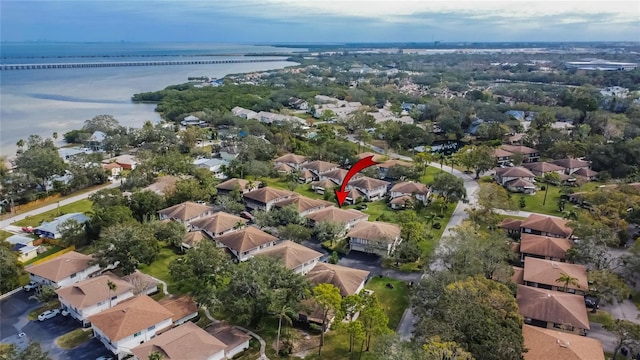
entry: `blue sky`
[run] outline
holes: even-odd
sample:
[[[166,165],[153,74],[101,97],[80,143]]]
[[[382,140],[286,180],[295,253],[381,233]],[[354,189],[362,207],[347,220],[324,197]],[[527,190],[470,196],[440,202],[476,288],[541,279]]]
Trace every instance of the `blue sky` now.
[[[571,0],[543,1],[488,1],[480,0],[458,1],[404,1],[400,0],[374,1],[347,0],[337,1],[304,0],[152,1],[137,0],[119,1],[96,0],[62,1],[0,0],[0,40],[5,41],[95,41],[100,42],[121,41],[242,43],[319,42],[429,42],[434,40],[447,41],[640,41],[640,1],[593,1]]]

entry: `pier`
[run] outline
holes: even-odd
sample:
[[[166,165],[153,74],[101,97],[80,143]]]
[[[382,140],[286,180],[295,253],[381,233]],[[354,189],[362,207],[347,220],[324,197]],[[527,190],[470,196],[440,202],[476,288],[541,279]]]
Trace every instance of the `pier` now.
[[[0,64],[0,70],[4,71],[13,70],[57,69],[80,68],[118,67],[141,66],[159,66],[182,65],[201,65],[214,64],[237,63],[279,62],[286,61],[285,57],[280,59],[230,59],[224,60],[220,59],[188,60],[151,61],[117,62],[101,62],[79,63],[64,63],[20,64]]]

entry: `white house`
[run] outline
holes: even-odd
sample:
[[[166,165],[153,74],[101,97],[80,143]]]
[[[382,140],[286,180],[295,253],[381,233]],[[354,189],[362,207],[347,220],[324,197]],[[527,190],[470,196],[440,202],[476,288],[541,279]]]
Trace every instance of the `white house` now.
[[[18,258],[19,262],[25,262],[37,256],[37,252],[38,246],[34,246],[33,243],[34,239],[30,237],[26,236],[18,235],[12,235],[5,240],[12,245],[12,249],[20,254]]]
[[[225,234],[214,239],[220,245],[228,248],[235,257],[240,261],[244,261],[264,250],[273,246],[278,242],[278,238],[266,233],[265,232],[254,227],[246,227],[244,229],[230,233]]]
[[[81,213],[69,213],[56,218],[50,222],[44,222],[39,226],[34,229],[34,233],[42,237],[53,239],[57,239],[61,237],[61,232],[64,228],[64,224],[66,221],[73,220],[81,224],[83,224],[90,220],[88,217]]]
[[[220,340],[210,334],[192,322],[188,322],[165,332],[145,343],[135,347],[131,350],[136,360],[148,360],[151,353],[158,351],[164,360],[179,360],[183,359],[196,360],[226,360],[225,351],[226,345]]]
[[[222,321],[219,321],[206,328],[205,331],[224,343],[226,347],[225,350],[225,355],[227,359],[232,359],[242,352],[249,348],[249,342],[251,338],[249,335],[235,327]]]
[[[172,312],[165,308],[147,295],[141,295],[118,304],[118,305],[94,315],[89,318],[94,332],[94,336],[104,344],[106,348],[119,358],[132,354],[132,349],[152,339],[161,331],[173,327]]]
[[[236,106],[230,111],[236,116],[241,117],[247,119],[252,119],[256,118],[257,114],[257,113],[251,110]]]
[[[283,265],[294,272],[304,275],[313,269],[322,256],[322,253],[316,251],[305,246],[301,245],[289,240],[286,240],[258,254],[258,256],[268,256],[282,261]]]
[[[75,284],[61,288],[56,290],[62,308],[68,311],[71,316],[81,322],[85,326],[89,326],[88,317],[115,306],[119,303],[134,296],[133,291],[133,286],[129,283],[110,273],[106,273],[102,275],[86,279]],[[110,289],[109,284],[112,284],[114,288]]]
[[[430,188],[424,184],[415,182],[399,182],[392,187],[390,191],[390,196],[392,199],[404,196],[413,196],[424,204],[426,203],[430,194]]]
[[[99,264],[92,264],[94,260],[92,256],[82,254],[77,252],[71,251],[43,263],[35,265],[25,268],[25,271],[29,273],[30,280],[43,285],[51,285],[57,288],[71,285],[78,282],[86,279],[91,275],[100,270]]]
[[[213,173],[215,178],[220,179],[227,178],[222,170],[223,166],[228,166],[229,162],[223,159],[211,158],[200,158],[202,159],[197,159],[192,162],[196,167],[201,168],[207,169]]]
[[[353,180],[349,181],[346,187],[346,190],[350,190],[355,189],[362,193],[369,201],[377,200],[382,198],[386,195],[389,183],[385,181],[377,179],[367,177],[363,177]]]

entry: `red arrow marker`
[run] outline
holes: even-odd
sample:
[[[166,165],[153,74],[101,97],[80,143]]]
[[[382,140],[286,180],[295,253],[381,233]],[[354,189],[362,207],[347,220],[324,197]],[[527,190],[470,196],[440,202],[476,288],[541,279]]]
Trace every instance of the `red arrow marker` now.
[[[368,156],[356,162],[349,170],[343,181],[339,190],[337,188],[335,191],[337,199],[338,204],[341,208],[348,194],[345,190],[346,186],[351,178],[357,173],[368,167],[378,164],[377,162],[373,161],[373,156]]]

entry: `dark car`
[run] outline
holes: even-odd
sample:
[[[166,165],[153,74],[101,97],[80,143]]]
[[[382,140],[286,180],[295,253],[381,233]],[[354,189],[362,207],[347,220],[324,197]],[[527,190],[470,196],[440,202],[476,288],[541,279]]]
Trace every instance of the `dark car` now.
[[[591,296],[585,296],[585,303],[586,307],[594,309],[598,309],[599,307],[599,299],[595,297]]]

